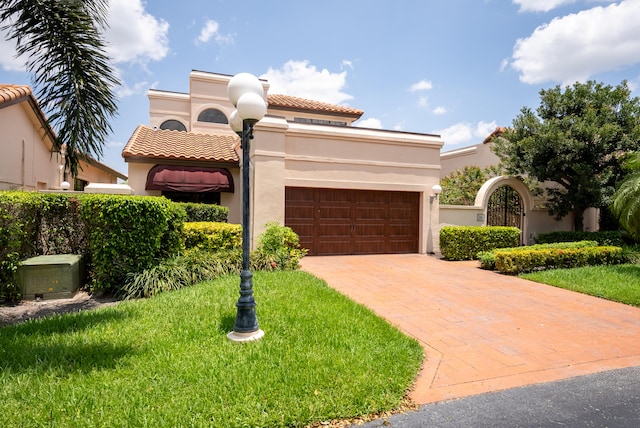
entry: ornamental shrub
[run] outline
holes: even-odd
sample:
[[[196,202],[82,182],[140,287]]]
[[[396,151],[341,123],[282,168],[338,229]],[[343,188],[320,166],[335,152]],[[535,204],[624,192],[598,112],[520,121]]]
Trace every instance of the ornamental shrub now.
[[[258,239],[258,246],[252,255],[252,267],[257,270],[294,270],[299,268],[299,263],[309,250],[300,247],[299,241],[299,237],[290,227],[282,226],[274,222],[266,224],[266,230],[262,233]]]
[[[186,250],[196,249],[215,252],[217,251],[241,249],[242,239],[242,225],[217,222],[188,222],[184,224],[184,241]]]
[[[213,204],[195,203],[176,203],[185,210],[186,216],[186,222],[227,222],[229,209],[227,207]]]
[[[500,272],[510,274],[517,274],[541,269],[562,268],[569,268],[596,265],[610,265],[622,263],[624,259],[622,248],[613,246],[589,246],[580,248],[547,248],[517,251],[509,251],[497,250],[494,252],[495,256],[495,266]]]
[[[180,223],[184,217],[171,201],[163,197],[111,195],[92,194],[83,196],[80,213],[87,224],[92,271],[92,285],[94,289],[109,290],[118,294],[128,273],[140,272],[152,266],[158,259],[175,255],[182,244],[180,238]]]
[[[537,235],[535,239],[536,243],[541,244],[563,242],[574,242],[587,240],[592,241],[597,241],[600,246],[623,246],[624,244],[621,233],[618,231],[600,231],[592,232],[570,231],[554,231],[556,232],[542,233]]]
[[[598,241],[580,241],[578,242],[564,242],[545,244],[538,244],[525,247],[500,248],[490,251],[479,252],[477,257],[480,262],[482,269],[492,270],[496,269],[495,262],[495,251],[507,252],[530,251],[544,249],[567,249],[574,248],[593,247],[598,246]]]
[[[185,239],[187,250],[184,254],[163,260],[157,264],[141,271],[129,273],[120,294],[127,299],[154,296],[161,292],[174,290],[193,285],[202,281],[214,279],[223,275],[240,273],[242,266],[241,235],[241,226],[223,223],[201,222],[185,223]],[[266,230],[258,238],[258,247],[252,252],[250,261],[252,270],[293,270],[299,268],[299,262],[308,250],[300,248],[298,235],[290,228],[273,223],[269,223]]]
[[[0,192],[0,299],[13,300],[19,298],[19,288],[16,281],[16,273],[19,262],[22,258],[35,254],[34,244],[36,232],[36,209],[35,199],[31,197],[32,193],[18,192]]]
[[[128,274],[123,288],[120,294],[124,299],[143,298],[152,297],[162,292],[170,291],[194,285],[203,281],[212,280],[227,274],[239,274],[241,269],[241,250],[210,252],[196,249],[181,255],[165,259],[153,266],[140,272]]]
[[[70,195],[17,191],[0,192],[0,299],[19,299],[19,289],[15,276],[20,261],[36,255],[58,254],[67,253],[84,255],[88,250],[84,224],[79,217],[79,199]]]
[[[471,260],[476,259],[479,252],[484,251],[488,251],[498,248],[515,247],[519,245],[520,234],[520,230],[514,227],[492,226],[446,226],[441,229],[440,234],[440,249],[443,256],[446,260]]]

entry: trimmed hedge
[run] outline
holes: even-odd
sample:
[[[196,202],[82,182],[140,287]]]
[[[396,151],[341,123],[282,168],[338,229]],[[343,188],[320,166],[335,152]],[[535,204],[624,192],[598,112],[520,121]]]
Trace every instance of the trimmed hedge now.
[[[140,272],[150,267],[159,259],[176,255],[182,249],[182,227],[185,216],[184,210],[164,197],[110,195],[93,194],[82,196],[81,213],[87,224],[92,270],[92,289],[108,289],[117,292],[123,286],[127,273]]]
[[[510,274],[517,274],[540,269],[563,268],[569,268],[596,265],[610,265],[622,263],[624,259],[622,248],[613,246],[589,246],[578,248],[554,248],[532,249],[524,249],[520,251],[511,251],[497,250],[494,252],[495,256],[495,266],[500,272]]]
[[[441,229],[440,234],[440,250],[443,256],[447,260],[471,260],[476,259],[479,252],[492,250],[496,248],[516,247],[519,245],[520,229],[513,227],[491,226],[446,226]]]
[[[228,207],[212,204],[196,203],[183,203],[181,202],[176,204],[180,206],[185,210],[186,216],[185,222],[227,222],[229,210]]]
[[[545,244],[538,244],[525,247],[500,248],[490,251],[485,251],[478,253],[477,257],[480,262],[482,269],[491,270],[496,270],[495,261],[495,252],[498,251],[506,252],[529,251],[541,249],[566,249],[571,248],[594,247],[599,245],[597,241],[580,241],[578,242],[564,242]]]
[[[617,231],[604,231],[590,232],[568,231],[555,231],[557,232],[542,233],[537,235],[535,238],[536,243],[543,244],[564,242],[591,241],[596,241],[603,246],[623,246],[624,244],[621,233]]]
[[[201,250],[210,251],[232,250],[241,248],[242,240],[242,226],[237,224],[233,224],[217,222],[188,222],[184,224],[184,243],[187,250],[196,248]]]
[[[115,195],[88,195],[12,191],[0,193],[0,298],[12,300],[20,297],[15,275],[20,261],[36,255],[61,254],[78,254],[84,257],[93,289],[106,289],[117,292],[124,282],[127,273],[141,271],[160,259],[177,254],[183,247],[182,226],[185,214],[183,209],[165,198]]]
[[[60,254],[64,253],[85,254],[89,251],[84,222],[79,213],[80,198],[70,195],[15,191],[0,191],[0,299],[16,300],[20,294],[15,276],[20,261],[36,255]]]

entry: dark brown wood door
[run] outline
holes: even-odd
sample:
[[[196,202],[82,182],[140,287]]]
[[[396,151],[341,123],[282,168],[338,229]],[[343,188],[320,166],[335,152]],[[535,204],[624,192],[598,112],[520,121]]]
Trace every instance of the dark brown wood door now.
[[[309,255],[379,254],[394,253],[418,253],[419,211],[419,192],[402,192],[309,188],[286,187],[285,196],[285,225],[290,227],[299,235],[301,246],[309,250]]]

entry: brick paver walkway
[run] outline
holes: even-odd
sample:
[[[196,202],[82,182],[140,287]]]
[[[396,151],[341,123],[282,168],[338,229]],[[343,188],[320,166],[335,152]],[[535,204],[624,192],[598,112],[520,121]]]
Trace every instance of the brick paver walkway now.
[[[329,285],[369,308],[422,343],[427,357],[411,396],[416,403],[423,404],[514,387],[556,380],[613,369],[640,365],[640,309],[480,269],[477,262],[447,262],[424,254],[399,255],[307,257],[302,260],[302,268],[325,280]]]

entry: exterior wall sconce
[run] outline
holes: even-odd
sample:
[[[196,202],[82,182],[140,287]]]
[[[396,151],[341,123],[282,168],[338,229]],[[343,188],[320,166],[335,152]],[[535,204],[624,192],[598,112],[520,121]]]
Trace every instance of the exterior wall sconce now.
[[[430,204],[433,204],[434,201],[438,199],[438,195],[442,192],[442,188],[440,185],[436,184],[432,187],[433,195],[430,195],[429,198]]]

